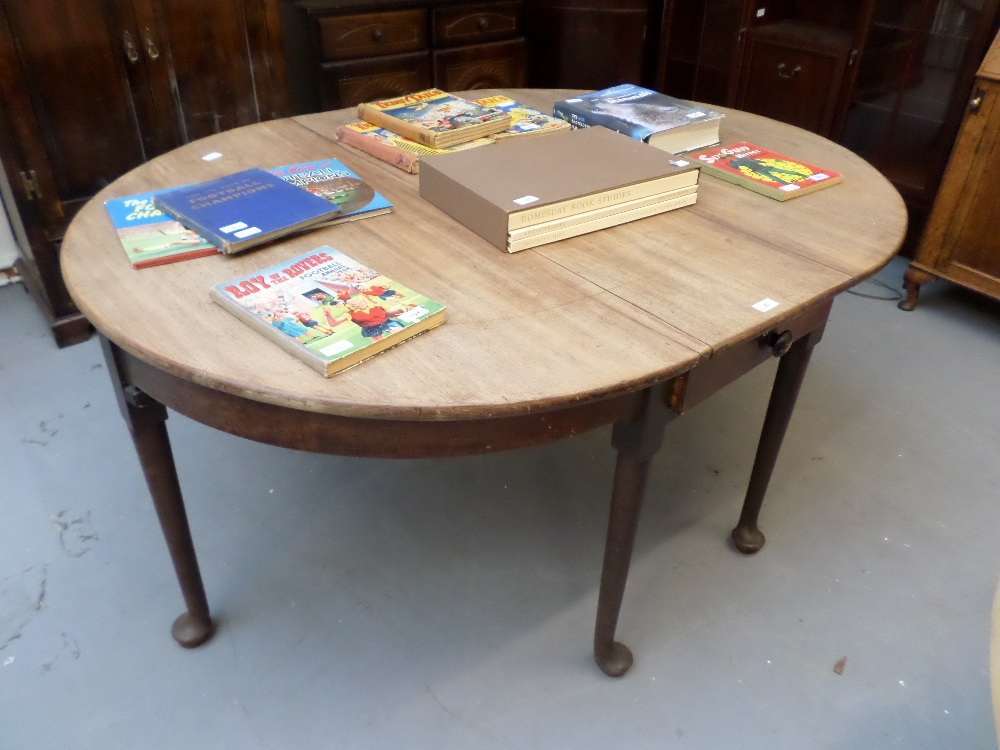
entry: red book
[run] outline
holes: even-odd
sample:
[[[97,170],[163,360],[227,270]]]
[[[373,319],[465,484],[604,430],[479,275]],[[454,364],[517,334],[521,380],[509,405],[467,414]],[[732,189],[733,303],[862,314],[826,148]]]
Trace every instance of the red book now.
[[[783,201],[836,184],[844,179],[842,175],[762,148],[745,142],[697,151],[684,156],[697,160],[703,172],[778,200]]]

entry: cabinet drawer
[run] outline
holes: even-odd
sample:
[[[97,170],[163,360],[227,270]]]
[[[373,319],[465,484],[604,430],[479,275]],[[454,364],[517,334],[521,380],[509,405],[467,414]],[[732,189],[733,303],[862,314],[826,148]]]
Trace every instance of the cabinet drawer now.
[[[522,2],[511,2],[486,5],[470,5],[434,10],[433,23],[434,45],[438,47],[473,44],[517,36],[522,34],[524,7]]]
[[[424,9],[344,16],[327,16],[318,19],[321,58],[325,61],[374,56],[419,50],[427,48],[427,13]]]
[[[458,91],[493,88],[516,88],[525,86],[526,54],[526,44],[524,39],[435,51],[433,59],[435,86],[447,91]]]
[[[423,52],[336,63],[326,63],[321,66],[321,101],[323,109],[336,109],[354,106],[360,103],[403,95],[431,87],[430,52]]]

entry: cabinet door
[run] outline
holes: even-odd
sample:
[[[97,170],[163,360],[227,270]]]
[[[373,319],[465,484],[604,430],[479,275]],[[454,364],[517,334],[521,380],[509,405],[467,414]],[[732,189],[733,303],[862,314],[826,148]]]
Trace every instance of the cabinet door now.
[[[433,52],[434,66],[434,86],[447,91],[461,91],[492,88],[518,88],[524,86],[525,78],[526,42],[522,39],[443,50]]]
[[[997,197],[1000,193],[1000,83],[978,79],[972,98],[981,97],[978,111],[967,114],[949,163],[939,199],[935,204],[925,241],[930,246],[935,234],[944,234],[941,258],[935,262],[920,253],[917,260],[929,262],[945,271],[948,277],[997,296],[1000,290],[1000,216],[996,208]]]
[[[30,0],[4,0],[0,3],[6,24],[2,53],[6,73],[3,92],[16,132],[16,140],[26,167],[37,179],[37,190],[31,191],[31,199],[42,203],[44,220],[51,223],[68,220],[78,207],[108,183],[143,161],[145,156],[126,73],[126,54],[123,44],[125,29],[117,28],[110,20],[104,0]]]
[[[253,67],[249,51],[245,12],[258,3],[235,0],[133,0],[143,55],[146,59],[158,111],[164,113],[158,126],[166,128],[165,145],[170,147],[238,126],[254,123],[262,119],[255,93]]]
[[[623,83],[642,83],[646,42],[646,31],[650,4],[644,0],[620,0],[616,2],[605,0],[545,0],[529,4],[530,33],[533,86],[600,89]]]

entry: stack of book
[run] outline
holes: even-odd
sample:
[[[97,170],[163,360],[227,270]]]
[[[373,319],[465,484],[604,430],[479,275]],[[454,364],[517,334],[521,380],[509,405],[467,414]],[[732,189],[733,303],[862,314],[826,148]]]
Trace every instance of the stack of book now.
[[[512,253],[691,205],[697,200],[699,171],[697,162],[656,149],[603,127],[557,133],[543,139],[514,140],[489,148],[425,158],[420,175],[420,195],[495,246]]]
[[[458,151],[488,145],[498,141],[539,135],[570,129],[570,123],[546,114],[503,96],[488,97],[469,102],[433,89],[397,99],[361,105],[359,114],[371,120],[338,127],[336,133],[338,140],[412,174],[418,174],[420,157]],[[442,107],[448,107],[448,112],[461,107],[475,107],[485,110],[497,110],[509,116],[510,120],[506,129],[443,146],[427,145],[435,140],[434,118],[438,116]],[[433,94],[434,111],[429,104],[419,109],[420,104],[406,104],[405,100],[420,99]],[[470,131],[457,128],[452,131],[452,139],[457,132],[464,138],[470,137]],[[455,123],[457,119],[453,117],[447,122]]]
[[[133,267],[139,269],[226,252],[233,253],[292,232],[350,222],[391,212],[393,205],[339,161],[332,158],[239,173],[196,185],[150,192],[109,200],[105,204],[126,254]],[[233,221],[228,212],[223,218],[212,208],[226,206],[245,220],[252,216],[253,222]],[[284,197],[282,202],[275,201],[273,189],[279,189]],[[190,195],[201,195],[202,200],[191,203]],[[303,205],[313,213],[302,214]],[[160,206],[170,203],[166,212]],[[261,201],[251,206],[247,202]]]

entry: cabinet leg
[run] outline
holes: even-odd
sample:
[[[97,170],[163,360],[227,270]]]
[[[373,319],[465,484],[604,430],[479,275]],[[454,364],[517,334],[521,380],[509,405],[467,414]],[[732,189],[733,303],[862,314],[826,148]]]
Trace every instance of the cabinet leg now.
[[[119,365],[120,349],[101,335],[101,341],[123,416],[129,428],[172,560],[187,610],[174,621],[171,631],[173,637],[181,645],[188,648],[198,647],[212,637],[213,627],[188,522],[165,423],[167,416],[165,407],[135,387],[124,383]]]
[[[676,415],[667,408],[667,388],[664,383],[648,389],[642,414],[634,422],[616,423],[611,440],[618,453],[600,587],[594,639],[595,662],[607,676],[620,677],[632,666],[633,656],[628,647],[614,639],[632,555],[641,505],[651,459],[660,448],[665,425]]]
[[[898,307],[905,311],[910,311],[914,310],[918,302],[920,286],[928,283],[935,278],[931,275],[912,266],[910,266],[904,275],[904,286],[907,297],[898,303]]]
[[[821,331],[815,331],[798,339],[780,360],[767,411],[741,515],[737,525],[732,532],[732,539],[737,549],[744,554],[752,554],[760,550],[765,542],[765,537],[758,527],[758,518],[767,489],[807,368],[812,350],[821,335]]]

